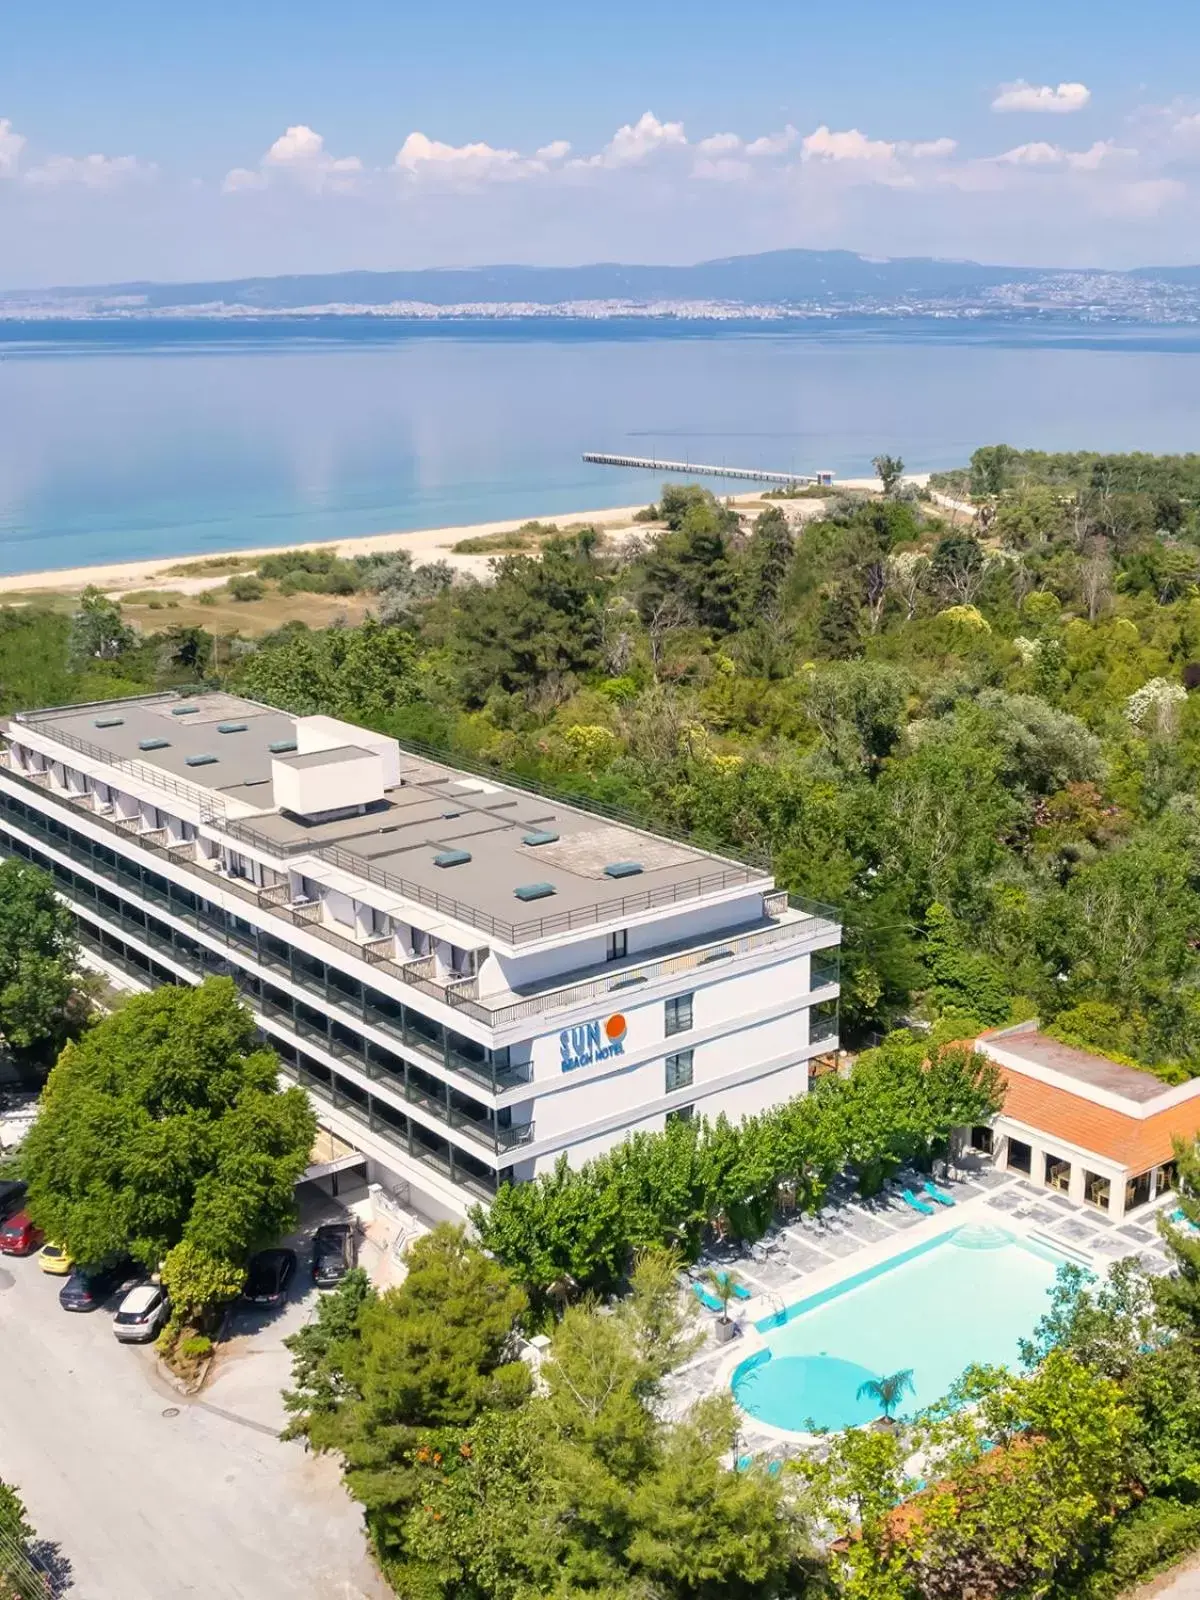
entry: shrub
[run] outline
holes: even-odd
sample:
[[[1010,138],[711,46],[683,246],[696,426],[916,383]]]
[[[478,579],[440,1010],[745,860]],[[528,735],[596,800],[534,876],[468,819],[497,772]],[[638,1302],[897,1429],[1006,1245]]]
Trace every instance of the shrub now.
[[[232,598],[238,602],[251,602],[261,599],[265,592],[265,585],[261,579],[251,574],[230,577],[227,587]]]
[[[211,1355],[213,1348],[212,1340],[208,1336],[196,1334],[183,1339],[179,1344],[178,1353],[183,1360],[201,1361]]]
[[[1053,1590],[1051,1600],[1117,1600],[1133,1585],[1163,1569],[1200,1546],[1200,1503],[1185,1503],[1170,1499],[1148,1498],[1115,1523],[1090,1572]]]

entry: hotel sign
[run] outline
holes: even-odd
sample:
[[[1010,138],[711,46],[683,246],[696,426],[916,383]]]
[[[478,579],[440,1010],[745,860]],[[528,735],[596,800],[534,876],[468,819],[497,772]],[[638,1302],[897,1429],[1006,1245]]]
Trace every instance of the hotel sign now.
[[[624,1053],[624,1041],[627,1029],[626,1018],[620,1014],[614,1014],[604,1022],[594,1021],[560,1031],[561,1070],[568,1073]]]

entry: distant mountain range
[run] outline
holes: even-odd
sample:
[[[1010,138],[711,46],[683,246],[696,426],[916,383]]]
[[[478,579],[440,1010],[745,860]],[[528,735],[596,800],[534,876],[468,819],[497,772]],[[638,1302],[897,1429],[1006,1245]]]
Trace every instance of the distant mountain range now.
[[[844,251],[783,250],[679,266],[597,264],[572,267],[505,265],[470,268],[348,272],[170,284],[143,282],[0,292],[0,316],[89,318],[349,314],[437,317],[528,316],[805,317],[835,314],[1060,316],[1166,322],[1200,321],[1200,266],[1146,267],[1123,271],[1019,267],[917,257],[878,259]]]

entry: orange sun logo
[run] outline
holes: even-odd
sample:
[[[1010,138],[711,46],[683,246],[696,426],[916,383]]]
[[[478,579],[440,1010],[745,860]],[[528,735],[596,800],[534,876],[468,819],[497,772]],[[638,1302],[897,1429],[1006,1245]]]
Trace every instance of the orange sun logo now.
[[[620,1013],[610,1016],[605,1025],[605,1032],[608,1039],[612,1042],[618,1042],[624,1038],[627,1028],[626,1018]]]

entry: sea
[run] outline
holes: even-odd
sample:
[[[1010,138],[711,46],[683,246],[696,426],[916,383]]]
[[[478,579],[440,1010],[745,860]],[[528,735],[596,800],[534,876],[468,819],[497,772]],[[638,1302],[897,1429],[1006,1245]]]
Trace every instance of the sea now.
[[[261,320],[0,322],[0,571],[7,574],[139,558],[194,555],[508,518],[547,517],[654,500],[661,480],[649,472],[584,464],[586,451],[803,473],[870,474],[873,455],[899,454],[913,472],[958,466],[981,444],[1167,452],[1200,449],[1200,327],[852,317],[793,323],[527,320],[435,323],[333,316]],[[713,488],[729,492],[748,486],[712,479]]]

